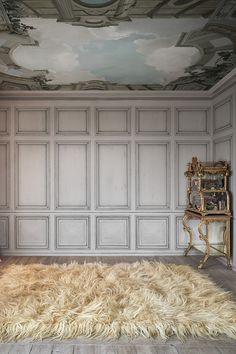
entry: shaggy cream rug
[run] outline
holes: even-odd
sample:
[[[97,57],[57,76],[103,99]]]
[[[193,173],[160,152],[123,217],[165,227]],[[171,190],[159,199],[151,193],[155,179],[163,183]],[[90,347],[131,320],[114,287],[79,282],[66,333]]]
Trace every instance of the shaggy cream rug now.
[[[138,262],[131,264],[121,263],[113,266],[99,263],[92,263],[81,265],[74,263],[67,265],[12,265],[1,270],[0,285],[0,341],[7,341],[28,338],[36,340],[51,337],[63,339],[78,337],[78,336],[116,338],[124,335],[133,337],[140,336],[166,339],[170,336],[175,334],[182,339],[188,336],[209,336],[214,337],[220,334],[225,334],[236,339],[236,303],[231,299],[231,295],[219,288],[206,277],[198,273],[188,266],[166,265],[155,262]]]

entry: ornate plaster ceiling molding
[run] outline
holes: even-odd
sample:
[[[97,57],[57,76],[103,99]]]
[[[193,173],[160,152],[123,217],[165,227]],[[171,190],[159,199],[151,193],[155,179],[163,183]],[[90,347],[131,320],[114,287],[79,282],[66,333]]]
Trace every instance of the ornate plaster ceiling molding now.
[[[157,1],[135,0],[98,0],[96,5],[91,4],[97,1],[85,0],[47,0],[47,8],[45,8],[45,1],[39,1],[26,0],[22,1],[14,0],[4,0],[5,4],[8,2],[20,4],[14,10],[19,19],[26,16],[31,17],[53,18],[59,21],[76,25],[90,27],[101,27],[113,25],[117,25],[122,21],[130,21],[134,18],[157,17],[210,17],[206,25],[202,29],[181,34],[175,46],[180,47],[195,47],[202,53],[198,63],[187,69],[188,75],[179,78],[164,86],[159,84],[124,85],[111,82],[98,80],[82,81],[77,83],[61,85],[51,85],[46,79],[47,72],[42,70],[37,71],[25,69],[15,64],[12,54],[17,46],[22,45],[34,46],[39,44],[30,38],[24,28],[18,27],[14,24],[0,1],[0,25],[1,35],[4,43],[0,47],[0,64],[4,69],[0,75],[0,90],[73,90],[98,90],[102,91],[109,90],[137,90],[207,90],[228,73],[236,66],[236,0],[225,0],[220,2],[216,0],[161,0]],[[216,65],[209,68],[208,63],[220,52],[224,53]],[[20,75],[9,74],[14,70],[18,70]]]
[[[119,21],[124,21],[131,20],[129,16],[129,9],[135,5],[136,0],[126,0],[100,1],[98,5],[92,5],[92,1],[66,0],[54,0],[54,3],[57,9],[59,14],[58,21],[63,22],[71,23],[73,25],[77,25],[89,27],[101,27],[113,25],[118,25]]]
[[[45,1],[39,0],[34,2],[31,0],[23,0],[21,3],[21,12],[24,12],[24,16],[33,16],[45,18],[55,18],[59,21],[67,22],[76,25],[80,25],[92,27],[97,27],[114,25],[118,24],[118,20],[123,21],[135,18],[143,18],[150,17],[161,18],[172,17],[176,18],[181,17],[201,17],[208,18],[219,4],[219,0],[159,0],[155,1],[139,0],[98,0],[96,6],[96,1],[86,0],[47,0],[47,8],[45,8]]]
[[[0,39],[5,43],[0,46],[0,65],[5,68],[5,73],[4,71],[5,77],[11,78],[12,83],[15,77],[17,82],[19,82],[22,80],[22,76],[25,78],[30,78],[35,79],[45,77],[47,72],[43,70],[31,70],[23,68],[17,65],[14,60],[12,54],[15,49],[20,45],[29,46],[37,46],[38,42],[33,40],[27,33],[21,32],[22,28],[19,28],[19,33],[17,33],[8,16],[3,6],[0,5],[2,25],[8,29],[0,32]],[[8,74],[9,69],[20,70],[20,75],[19,77]],[[1,80],[3,74],[1,74]],[[0,2],[1,5],[3,4]]]
[[[11,90],[27,90],[25,91],[31,90],[29,91],[38,90],[42,90],[43,88],[42,84],[40,81],[39,77],[27,78],[17,77],[1,73],[0,78],[0,91]]]
[[[219,33],[231,39],[231,40],[233,44],[234,48],[236,48],[236,1],[234,0],[226,0],[222,2],[221,2],[214,12],[205,26],[205,30],[211,32]]]
[[[233,41],[225,41],[225,37],[222,33],[209,32],[203,29],[203,30],[188,32],[190,33],[182,33],[179,38],[176,44],[177,47],[196,47],[200,51],[201,55],[200,60],[194,65],[196,66],[205,65],[210,62],[219,51],[232,51],[234,47]],[[217,45],[213,43],[220,43],[220,39],[223,44]]]

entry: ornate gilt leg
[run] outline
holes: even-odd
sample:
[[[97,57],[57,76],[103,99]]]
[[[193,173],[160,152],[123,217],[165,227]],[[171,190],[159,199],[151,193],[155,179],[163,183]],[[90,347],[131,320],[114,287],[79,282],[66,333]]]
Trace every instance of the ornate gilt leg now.
[[[182,220],[183,228],[183,230],[187,232],[189,236],[189,239],[188,246],[185,251],[184,254],[184,256],[187,256],[190,250],[193,246],[193,234],[191,229],[188,223],[190,217],[188,216],[190,215],[185,214]]]
[[[226,249],[227,268],[230,269],[232,269],[230,255],[230,219],[228,220],[226,220],[226,225],[224,233],[224,242]]]
[[[201,220],[201,221],[198,226],[198,228],[199,236],[200,240],[204,241],[206,244],[205,254],[203,260],[201,260],[199,265],[198,268],[198,269],[202,269],[204,265],[207,261],[209,257],[210,253],[210,244],[208,238],[208,221],[206,220]],[[202,225],[205,224],[207,229],[206,231],[206,235],[205,236],[202,230]]]

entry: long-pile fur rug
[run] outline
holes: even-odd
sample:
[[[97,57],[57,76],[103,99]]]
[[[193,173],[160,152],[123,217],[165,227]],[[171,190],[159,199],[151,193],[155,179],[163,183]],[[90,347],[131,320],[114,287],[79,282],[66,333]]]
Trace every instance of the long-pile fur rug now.
[[[116,338],[124,335],[133,337],[140,336],[166,339],[170,336],[175,334],[182,339],[188,336],[209,336],[214,337],[221,334],[236,338],[236,304],[231,297],[230,293],[224,291],[219,288],[205,276],[201,275],[188,266],[166,265],[155,262],[137,262],[132,264],[120,263],[113,266],[99,263],[92,263],[81,265],[74,263],[67,265],[44,265],[40,264],[28,265],[13,265],[2,268],[0,282],[0,341],[6,341],[23,339],[27,338],[37,340],[49,337],[54,337],[64,339],[78,337],[78,336]]]

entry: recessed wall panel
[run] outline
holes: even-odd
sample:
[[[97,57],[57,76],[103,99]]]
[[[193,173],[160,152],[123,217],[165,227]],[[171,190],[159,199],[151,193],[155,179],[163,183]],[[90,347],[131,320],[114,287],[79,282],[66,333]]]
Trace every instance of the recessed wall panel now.
[[[136,220],[136,249],[149,249],[168,248],[168,227],[169,221],[168,217],[164,217],[138,216]]]
[[[213,129],[214,133],[217,133],[230,128],[232,127],[232,123],[233,107],[232,97],[231,96],[227,98],[214,105],[213,110]]]
[[[88,135],[89,133],[89,108],[87,107],[81,108],[83,107],[71,107],[65,108],[67,107],[59,108],[59,107],[55,109],[55,134],[62,135]]]
[[[44,135],[49,133],[49,109],[47,108],[16,108],[15,113],[15,130],[17,135]]]
[[[118,217],[107,216],[109,217],[102,216],[97,218],[97,224],[96,247],[99,249],[128,249],[130,246],[130,224],[129,217],[124,217],[120,216]]]
[[[170,133],[170,109],[166,108],[150,108],[142,107],[144,108],[138,107],[140,108],[136,108],[136,134],[141,135],[169,135]]]
[[[145,143],[137,143],[136,148],[136,163],[137,167],[136,184],[136,200],[137,208],[142,209],[150,209],[169,208],[169,147],[168,143],[143,142]]]
[[[176,129],[176,134],[179,135],[209,135],[210,121],[209,122],[210,116],[210,111],[208,108],[204,109],[194,108],[196,109],[190,108],[192,109],[182,108],[177,108],[176,111],[175,119]]]
[[[89,202],[88,198],[89,184],[90,183],[88,171],[88,143],[60,142],[56,144],[56,192],[56,208],[67,208],[71,209],[76,208],[83,209],[89,207],[88,202]]]
[[[184,174],[187,168],[187,163],[191,162],[192,157],[197,157],[200,161],[204,162],[208,160],[209,143],[205,142],[196,142],[177,142],[176,147],[176,157],[175,161],[176,165],[175,191],[176,195],[176,207],[181,209],[185,208],[187,200],[187,179]]]
[[[9,178],[10,180],[9,167],[9,143],[7,142],[0,142],[0,209],[5,209],[9,208],[9,187],[10,183]]]
[[[49,163],[48,148],[48,143],[44,142],[16,142],[16,175],[15,186],[16,208],[48,208],[49,199],[49,190],[48,185],[49,181],[48,170]]]
[[[90,246],[90,234],[89,221],[89,217],[77,216],[56,216],[56,249],[88,249]]]
[[[97,208],[128,208],[130,203],[129,191],[130,165],[130,154],[129,143],[116,143],[109,142],[105,143],[97,143],[97,175],[96,179],[97,199]]]
[[[7,108],[3,108],[1,109],[0,110],[0,136],[3,135],[9,135],[10,131],[10,122],[9,109]]]
[[[46,216],[17,216],[15,219],[16,246],[17,249],[25,249],[23,248],[37,249],[41,248],[46,249],[48,248],[49,226],[49,218]]]
[[[106,107],[108,108],[96,108],[96,133],[100,135],[125,135],[130,134],[130,108],[110,108]]]
[[[214,151],[214,161],[226,161],[231,162],[232,160],[232,136],[228,136],[226,137],[214,140],[213,145],[214,143],[213,153]]]
[[[0,249],[4,248],[8,248],[9,242],[9,217],[7,216],[0,216]]]

